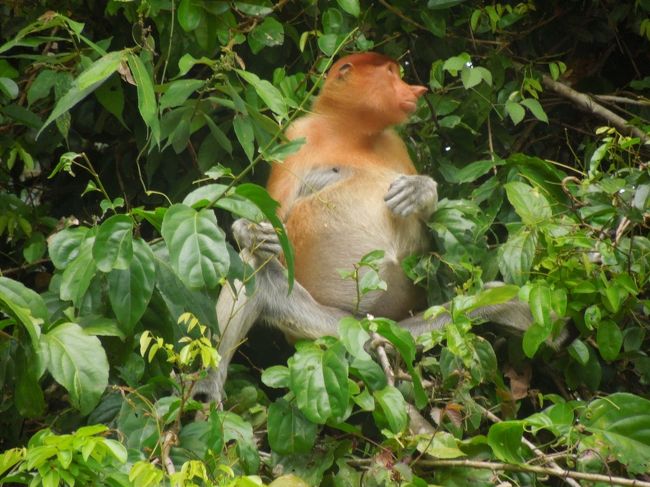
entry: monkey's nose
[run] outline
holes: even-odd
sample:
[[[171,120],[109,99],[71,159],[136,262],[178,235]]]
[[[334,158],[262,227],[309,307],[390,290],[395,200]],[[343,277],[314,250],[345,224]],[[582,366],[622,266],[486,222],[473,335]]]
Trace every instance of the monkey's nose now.
[[[424,94],[428,91],[428,88],[424,86],[418,85],[411,85],[410,87],[413,94],[418,98]]]

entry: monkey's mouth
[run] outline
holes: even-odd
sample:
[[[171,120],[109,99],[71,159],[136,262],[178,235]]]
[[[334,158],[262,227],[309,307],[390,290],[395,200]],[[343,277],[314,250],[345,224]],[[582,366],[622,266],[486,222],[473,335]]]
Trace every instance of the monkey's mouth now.
[[[409,114],[414,112],[415,111],[417,106],[417,102],[415,100],[411,101],[410,100],[408,101],[403,101],[400,103],[400,107],[404,112],[409,113]]]

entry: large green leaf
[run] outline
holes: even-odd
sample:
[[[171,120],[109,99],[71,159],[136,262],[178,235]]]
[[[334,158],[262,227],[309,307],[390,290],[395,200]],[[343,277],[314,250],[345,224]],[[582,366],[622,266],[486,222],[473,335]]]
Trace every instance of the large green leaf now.
[[[212,210],[205,209],[198,211],[184,204],[175,204],[168,209],[163,220],[161,233],[169,250],[170,257],[174,270],[185,284],[192,288],[214,288],[227,273],[230,259],[226,245],[224,232],[218,227],[216,218]]]
[[[407,404],[399,390],[393,386],[387,385],[385,388],[374,392],[373,395],[382,412],[388,423],[390,430],[394,433],[399,433],[403,431],[408,424]]]
[[[191,311],[199,320],[203,324],[208,326],[213,330],[218,331],[214,294],[208,292],[204,289],[189,289],[182,281],[172,268],[167,250],[164,245],[160,244],[154,248],[154,259],[156,267],[156,288],[162,297],[170,315],[175,319],[184,312]]]
[[[96,275],[96,266],[95,261],[92,255],[92,250],[95,238],[93,237],[83,241],[78,254],[76,258],[68,264],[62,276],[59,292],[62,300],[67,301],[71,301],[78,306],[86,293],[93,277]]]
[[[522,452],[523,422],[517,421],[504,421],[492,425],[488,433],[488,444],[492,449],[497,458],[508,463],[524,463],[524,458]]]
[[[58,100],[53,110],[39,131],[37,136],[53,121],[69,110],[85,98],[97,88],[117,70],[124,59],[125,55],[125,51],[114,51],[103,56],[93,63],[76,78],[73,84],[68,92]]]
[[[605,445],[606,451],[601,456],[613,455],[622,463],[628,466],[631,473],[641,474],[650,471],[650,400],[628,393],[616,393],[609,396],[592,401],[580,416],[580,424],[597,438],[592,447],[600,448]]]
[[[527,282],[528,278],[535,254],[537,242],[537,232],[521,229],[513,235],[511,235],[506,243],[499,249],[498,260],[499,268],[505,281],[516,284],[521,286]]]
[[[273,451],[284,454],[301,453],[306,453],[310,451],[314,444],[318,427],[317,425],[307,420],[298,408],[283,399],[278,399],[268,407],[268,437],[269,443]]]
[[[133,226],[132,220],[128,215],[120,214],[109,218],[101,224],[98,230],[92,250],[92,254],[95,260],[98,269],[103,272],[108,272],[114,269],[126,269],[129,267],[133,254],[132,234]]]
[[[370,389],[374,390],[383,389],[387,384],[387,379],[383,370],[372,358],[365,350],[364,346],[371,337],[359,321],[352,317],[348,317],[341,320],[339,327],[340,340],[343,344],[348,352],[354,359],[351,364],[351,369],[360,376]]]
[[[514,181],[506,184],[505,187],[508,199],[513,206],[515,210],[525,224],[532,227],[548,222],[552,215],[551,207],[546,198],[539,190],[521,182]]]
[[[155,265],[153,252],[147,243],[140,239],[133,241],[133,256],[128,269],[114,269],[108,275],[108,293],[112,308],[122,330],[129,336],[132,332],[134,326],[143,315],[151,298],[155,282]]]
[[[71,261],[75,259],[79,252],[81,243],[85,240],[89,230],[87,227],[76,227],[74,228],[66,228],[54,234],[48,238],[48,251],[53,264],[58,269],[64,269]]]
[[[95,407],[108,384],[108,361],[104,350],[98,338],[87,335],[81,327],[74,323],[63,323],[42,336],[43,350],[48,358],[47,367],[54,379],[68,391],[71,404],[83,414],[88,414]]]
[[[128,64],[132,75],[137,85],[138,107],[140,113],[145,123],[151,130],[154,139],[157,143],[160,138],[160,125],[158,117],[158,108],[154,91],[153,80],[143,61],[133,53],[129,51],[128,56]]]
[[[349,396],[348,385],[348,366],[345,357],[345,349],[342,344],[338,343],[326,350],[313,343],[304,343],[299,345],[297,352],[288,361],[290,372],[290,382],[291,390],[295,394],[298,407],[311,422],[322,424],[331,419],[340,419],[346,411]]]

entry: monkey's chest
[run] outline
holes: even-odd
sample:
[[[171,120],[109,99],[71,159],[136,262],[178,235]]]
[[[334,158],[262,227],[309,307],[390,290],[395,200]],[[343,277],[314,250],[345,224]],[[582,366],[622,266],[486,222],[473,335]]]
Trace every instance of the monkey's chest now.
[[[291,209],[286,222],[287,231],[296,255],[296,277],[319,302],[345,309],[400,319],[421,302],[421,294],[407,278],[401,268],[401,261],[409,255],[425,251],[427,243],[426,233],[421,222],[416,217],[398,218],[388,210],[383,198],[396,174],[387,174],[385,178],[356,176],[333,184],[298,200]],[[351,271],[363,256],[374,250],[384,250],[384,257],[378,262],[380,278],[387,283],[387,292],[372,292],[365,296],[357,307],[357,284],[354,279],[342,278],[338,270]]]

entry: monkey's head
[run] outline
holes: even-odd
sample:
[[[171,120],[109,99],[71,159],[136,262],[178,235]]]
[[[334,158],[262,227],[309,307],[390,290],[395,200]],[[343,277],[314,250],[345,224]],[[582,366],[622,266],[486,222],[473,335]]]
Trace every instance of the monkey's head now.
[[[389,126],[403,123],[416,108],[417,99],[427,91],[427,87],[407,84],[401,77],[398,63],[390,57],[374,52],[352,54],[342,58],[331,67],[314,107],[316,112],[346,117],[347,121],[353,121],[372,130],[382,130]]]

